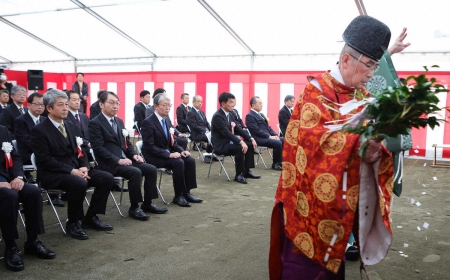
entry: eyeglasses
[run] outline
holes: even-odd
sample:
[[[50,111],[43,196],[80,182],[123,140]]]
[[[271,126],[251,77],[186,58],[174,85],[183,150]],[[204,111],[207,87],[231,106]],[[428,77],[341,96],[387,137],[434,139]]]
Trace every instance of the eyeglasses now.
[[[106,102],[113,106],[116,105],[116,106],[120,106],[122,104],[119,102],[110,101]]]
[[[374,65],[370,65],[360,60],[360,58],[358,58],[349,53],[348,53],[351,57],[357,60],[363,64],[369,69],[371,69],[374,73],[379,70],[380,66],[378,64]],[[362,57],[362,54],[361,55]]]
[[[165,108],[168,108],[172,107],[172,104],[160,104],[162,105],[157,105]]]
[[[31,104],[38,107],[44,107],[44,104],[42,103],[29,103]]]

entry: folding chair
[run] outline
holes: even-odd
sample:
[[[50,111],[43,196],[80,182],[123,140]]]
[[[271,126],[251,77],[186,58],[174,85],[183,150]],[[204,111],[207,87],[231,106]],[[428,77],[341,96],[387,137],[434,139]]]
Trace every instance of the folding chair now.
[[[254,151],[257,153],[258,157],[256,162],[255,165],[256,167],[258,164],[260,158],[266,170],[267,169],[268,169],[262,156],[261,152],[265,150],[267,150],[271,158],[273,159],[272,153],[271,152],[269,148],[270,147],[262,146],[257,146],[256,150]],[[251,134],[249,130],[246,131],[249,133],[250,137],[251,135]]]
[[[169,170],[165,168],[157,168],[157,170],[160,174],[159,178],[159,182],[157,186],[157,190],[159,195],[160,196],[162,201],[166,204],[170,204],[170,202],[166,202],[166,201],[163,196],[160,189],[161,189],[161,182],[163,173],[168,173]],[[145,160],[145,159],[141,151],[142,151],[143,141],[138,141],[136,144],[137,153]]]
[[[223,170],[227,177],[228,181],[231,181],[229,176],[223,164],[226,155],[220,155],[215,153],[213,143],[212,145],[211,138],[211,133],[209,133],[208,135],[207,133],[208,142],[213,148],[212,152],[210,153],[205,153],[205,157],[207,155],[211,155],[211,159],[207,178],[211,177],[210,176],[211,167],[214,160],[213,159],[214,157],[220,158],[218,162],[220,163],[221,167],[220,171],[219,172],[219,176],[221,176],[221,174],[222,170]],[[230,157],[234,163],[234,159],[230,156]],[[221,158],[218,157],[223,157]]]
[[[203,144],[208,144],[203,141],[198,142],[200,145],[200,147],[197,143],[197,142],[193,141],[192,139],[188,138],[191,143],[193,143],[193,145],[197,148],[198,154],[199,152],[197,159],[202,159],[203,162],[204,160],[204,155],[203,157],[201,146],[202,148]],[[187,127],[190,133],[191,133],[191,130],[188,124]]]
[[[57,190],[51,189],[47,190],[41,187],[39,183],[39,179],[37,177],[37,186],[41,191],[41,193],[44,193],[47,197],[48,201],[50,204],[57,219],[63,233],[66,234],[66,232],[58,214],[53,204],[52,200],[49,195],[49,191],[51,192],[55,192],[59,194],[63,193],[62,192],[61,190]],[[34,152],[31,156],[32,167],[37,171],[36,160],[36,158]]]
[[[280,124],[277,124],[278,132],[278,136],[281,137],[281,136],[282,132],[281,134]]]
[[[33,167],[32,165],[23,165],[23,170],[26,171],[36,171]],[[26,227],[25,222],[22,215],[20,207],[19,208],[18,213],[22,223],[24,227],[25,229]],[[16,140],[12,140],[12,144],[14,148],[15,151],[18,152],[17,145],[17,144]],[[19,204],[21,204],[20,202]]]
[[[114,176],[114,180],[122,183],[121,186],[122,186],[121,191],[120,200],[118,204],[112,192],[111,190],[110,193],[110,194],[116,207],[116,208],[121,216],[124,217],[125,217],[121,211],[120,207],[118,207],[122,204],[123,190],[124,184],[126,179],[120,176]],[[94,166],[98,166],[93,149],[90,149],[90,153],[93,159]],[[89,203],[86,197],[85,196],[85,200],[88,206],[89,206]]]

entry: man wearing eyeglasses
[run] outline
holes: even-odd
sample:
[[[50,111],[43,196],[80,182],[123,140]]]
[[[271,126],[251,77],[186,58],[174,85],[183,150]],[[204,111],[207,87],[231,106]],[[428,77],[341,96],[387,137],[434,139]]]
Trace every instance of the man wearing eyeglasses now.
[[[4,126],[8,129],[13,140],[16,139],[14,131],[14,120],[19,116],[25,114],[28,110],[23,104],[26,100],[26,89],[22,86],[13,86],[11,90],[11,99],[14,101],[3,110],[0,120],[0,124]]]
[[[129,216],[135,219],[144,221],[149,219],[149,215],[144,212],[150,212],[156,214],[163,214],[167,212],[167,208],[158,207],[152,203],[152,199],[158,198],[157,187],[156,189],[157,170],[155,166],[145,163],[142,157],[136,153],[129,139],[127,131],[121,119],[116,116],[120,106],[119,98],[114,92],[106,92],[100,95],[99,103],[102,113],[100,114],[89,123],[89,137],[99,168],[114,175],[123,177],[128,180],[128,186],[130,202]],[[142,195],[141,188],[143,176],[145,177],[144,186],[144,198]],[[141,206],[138,205],[142,202]]]
[[[389,219],[391,194],[388,183],[393,175],[391,159],[388,151],[378,142],[370,140],[364,156],[359,155],[358,150],[361,144],[359,135],[343,133],[341,131],[331,132],[326,125],[344,121],[363,108],[359,107],[347,114],[341,114],[339,109],[344,103],[370,95],[365,86],[378,68],[378,62],[388,48],[391,35],[389,28],[377,19],[367,16],[357,16],[342,34],[345,44],[340,55],[339,64],[333,69],[324,73],[308,77],[309,82],[300,95],[286,130],[283,154],[283,169],[276,195],[276,202],[272,213],[271,232],[271,245],[269,257],[269,267],[270,279],[293,279],[300,274],[305,279],[345,279],[345,251],[353,229],[356,236],[362,263],[366,265],[375,265],[385,258],[392,243],[392,230]]]

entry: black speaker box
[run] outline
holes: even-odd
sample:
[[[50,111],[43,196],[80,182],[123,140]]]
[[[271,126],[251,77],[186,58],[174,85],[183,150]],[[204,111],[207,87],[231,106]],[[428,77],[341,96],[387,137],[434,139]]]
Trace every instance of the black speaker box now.
[[[44,74],[42,70],[29,70],[27,71],[28,77],[28,90],[43,90],[44,88],[43,74]]]

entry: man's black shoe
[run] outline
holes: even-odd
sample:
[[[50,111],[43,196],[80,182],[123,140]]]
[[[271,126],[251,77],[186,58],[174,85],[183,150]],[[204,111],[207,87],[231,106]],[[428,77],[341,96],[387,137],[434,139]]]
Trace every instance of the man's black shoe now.
[[[349,246],[346,251],[345,255],[345,259],[348,261],[358,261],[359,259],[359,252],[357,247],[355,246]]]
[[[24,269],[24,264],[22,259],[20,255],[19,254],[19,249],[16,247],[12,247],[4,251],[4,261],[7,269],[14,271],[20,271]]]
[[[181,196],[175,196],[173,199],[173,203],[178,205],[182,207],[191,207],[191,204],[187,201],[186,200],[183,195],[179,195]]]
[[[100,231],[109,231],[113,230],[113,226],[109,224],[107,224],[101,221],[98,217],[99,216],[94,215],[93,217],[86,217],[82,224],[83,228],[88,227]]]
[[[66,223],[66,230],[67,232],[72,238],[80,240],[84,240],[88,239],[88,237],[86,233],[78,222],[73,222],[75,223]]]
[[[240,174],[238,175],[236,175],[234,181],[235,181],[242,184],[247,184],[247,182],[244,177]]]
[[[260,179],[261,177],[260,175],[256,175],[254,174],[249,170],[245,175],[244,173],[244,177],[247,178],[256,179]]]
[[[204,158],[204,162],[209,164],[211,161],[211,156],[205,156]]]
[[[128,192],[128,189],[123,187],[121,184],[117,182],[116,181],[113,189],[115,191],[121,192],[122,191],[122,187],[123,188],[123,192]]]
[[[56,207],[64,207],[65,205],[65,203],[60,199],[59,198],[57,195],[56,197],[52,198],[51,197],[53,205]],[[49,206],[50,205],[50,201],[48,201]]]
[[[200,198],[195,197],[195,196],[190,193],[187,193],[183,195],[186,201],[193,203],[201,203],[203,200]]]
[[[34,255],[42,259],[54,259],[56,255],[54,252],[46,248],[40,240],[36,239],[33,243],[25,242],[24,248],[24,252],[25,254]]]
[[[276,163],[272,165],[272,169],[279,171],[282,171],[282,164],[280,163]]]
[[[163,207],[159,207],[153,204],[149,205],[142,204],[141,207],[141,208],[144,212],[148,212],[156,214],[163,214],[167,213],[168,209]]]
[[[149,219],[149,215],[144,212],[141,208],[137,208],[135,209],[129,209],[128,214],[129,212],[129,216],[137,220],[145,221]]]

